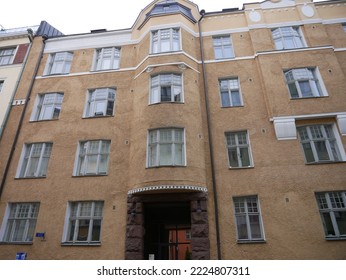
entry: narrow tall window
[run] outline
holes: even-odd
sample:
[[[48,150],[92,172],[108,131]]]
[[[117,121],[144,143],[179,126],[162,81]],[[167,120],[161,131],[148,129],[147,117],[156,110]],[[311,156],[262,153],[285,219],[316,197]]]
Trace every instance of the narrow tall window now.
[[[63,97],[63,93],[47,93],[38,96],[39,100],[36,110],[35,116],[34,120],[45,120],[58,119],[59,117],[62,105]]]
[[[103,201],[84,201],[82,202],[71,202],[69,203],[67,215],[68,215],[68,224],[64,226],[67,227],[67,230],[65,238],[62,242],[71,243],[82,243],[87,244],[96,243],[100,243],[101,239],[101,228],[103,213]]]
[[[52,148],[52,143],[34,143],[30,144],[25,144],[23,151],[23,158],[19,166],[19,172],[18,177],[23,178],[42,177],[46,177],[47,173],[48,165]]]
[[[49,60],[48,60],[45,72],[47,75],[62,74],[67,74],[70,72],[71,62],[72,64],[73,53],[67,52],[58,52],[60,53],[55,53],[50,55]]]
[[[85,111],[85,117],[106,116],[112,116],[114,112],[114,106],[116,93],[115,89],[111,88],[101,88],[97,89],[89,90],[87,98],[87,101]]]
[[[81,142],[79,146],[77,165],[75,174],[76,176],[95,175],[107,175],[108,171],[108,165],[110,150],[110,141],[106,140],[98,140],[94,141],[89,141]]]
[[[37,218],[39,210],[39,203],[9,203],[9,212],[6,224],[5,232],[3,238],[2,242],[32,242],[35,230]]]
[[[3,88],[4,82],[3,80],[0,80],[0,93],[1,93]]]
[[[215,59],[220,59],[233,58],[234,56],[233,46],[232,45],[231,38],[228,34],[227,36],[218,36],[213,38],[214,51],[215,55]]]
[[[0,49],[0,66],[2,65],[6,65],[11,64],[14,58],[15,53],[16,49],[17,48],[9,48],[5,49]]]
[[[235,215],[237,231],[237,241],[257,241],[264,240],[264,233],[263,229],[262,222],[258,200],[257,196],[248,196],[246,197],[237,197],[233,198],[234,203]]]
[[[327,94],[322,91],[321,85],[316,72],[316,68],[298,68],[296,69],[292,69],[284,72],[289,91],[292,99],[304,98],[317,97],[325,96]]]
[[[346,192],[345,191],[341,192],[333,192],[317,193],[316,196],[317,201],[325,233],[326,238],[337,239],[346,239]]]
[[[175,74],[160,74],[162,75],[157,75],[151,78],[150,104],[165,102],[183,102],[182,78],[181,75]]]
[[[96,50],[96,57],[95,70],[119,69],[120,53],[120,48],[116,47],[107,47],[109,48],[104,48]]]
[[[226,136],[228,152],[229,166],[239,168],[250,167],[253,165],[252,161],[250,148],[247,131],[242,131],[238,132],[228,132],[224,135]]]
[[[299,127],[297,129],[299,134],[300,140],[304,152],[306,163],[317,163],[341,161],[341,157],[338,145],[334,133],[332,124],[321,124],[319,125],[311,125]]]
[[[180,33],[179,29],[175,28],[171,28],[167,29],[163,29],[155,31],[152,32],[152,53],[171,52],[180,50]]]
[[[243,105],[240,91],[239,82],[238,78],[232,78],[228,79],[223,79],[219,81],[220,90],[221,100],[222,107],[236,107],[241,106]]]
[[[184,136],[184,129],[176,128],[163,128],[149,131],[148,156],[148,167],[161,166],[181,166],[185,165]]]
[[[278,27],[280,28],[273,29],[272,32],[272,36],[277,50],[287,49],[291,49],[300,48],[304,47],[303,39],[299,27]]]

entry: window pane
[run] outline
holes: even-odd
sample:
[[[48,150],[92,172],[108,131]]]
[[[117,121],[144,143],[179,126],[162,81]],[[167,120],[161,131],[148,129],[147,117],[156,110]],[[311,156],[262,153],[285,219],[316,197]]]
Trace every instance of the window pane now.
[[[250,159],[249,155],[248,148],[240,148],[240,156],[242,164],[242,166],[250,166]]]
[[[247,228],[246,217],[245,215],[241,215],[236,217],[237,225],[238,239],[248,239],[248,232]]]
[[[171,101],[172,97],[171,99],[171,86],[169,86],[163,87],[162,85],[161,90],[161,102],[170,101]]]
[[[26,224],[26,220],[21,220],[17,219],[15,222],[15,231],[13,235],[12,241],[27,241],[24,238],[24,232]]]
[[[326,236],[330,236],[330,235],[334,236],[336,235],[334,230],[330,215],[329,213],[321,213],[323,221],[324,228]]]
[[[183,165],[183,145],[181,144],[175,144],[175,160],[174,164],[177,165]]]
[[[98,173],[101,174],[106,174],[108,170],[108,155],[101,155],[100,158],[99,168]]]
[[[262,236],[260,226],[260,220],[259,215],[250,215],[249,217],[251,233],[251,238],[253,239],[257,239],[262,238]]]
[[[87,241],[88,239],[88,235],[90,220],[79,220],[79,224],[77,237],[77,241]]]
[[[240,94],[239,91],[232,91],[231,93],[232,101],[232,105],[235,106],[241,106]]]
[[[96,174],[97,170],[97,155],[93,155],[91,156],[87,156],[87,162],[86,173],[91,174]]]
[[[231,105],[230,99],[228,91],[222,91],[221,94],[221,98],[222,106],[225,107],[230,107]]]
[[[313,96],[312,89],[311,89],[309,81],[300,81],[299,84],[302,95],[302,97],[311,97]]]
[[[327,150],[325,141],[317,141],[313,143],[315,143],[315,147],[317,152],[319,161],[328,160],[330,160],[330,158]]]
[[[172,157],[172,145],[170,144],[161,144],[160,147],[160,165],[171,165],[173,164]]]
[[[101,220],[93,220],[93,224],[92,233],[91,241],[100,241],[101,224]]]
[[[299,98],[299,94],[297,89],[295,83],[289,83],[288,85],[291,97],[292,98]]]
[[[336,221],[338,226],[340,236],[341,235],[346,235],[346,211],[336,211],[335,213],[334,211]]]
[[[76,221],[74,220],[72,221],[70,221],[70,225],[69,234],[68,241],[73,241],[74,239],[74,234],[76,223]]]
[[[311,144],[309,143],[304,143],[302,144],[306,160],[306,162],[315,162],[315,160],[311,146]]]
[[[239,167],[237,152],[237,149],[235,148],[230,148],[228,149],[229,159],[229,163],[231,167]]]

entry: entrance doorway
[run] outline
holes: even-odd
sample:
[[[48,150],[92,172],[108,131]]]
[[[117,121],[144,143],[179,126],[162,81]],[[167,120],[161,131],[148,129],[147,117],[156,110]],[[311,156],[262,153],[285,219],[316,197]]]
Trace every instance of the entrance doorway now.
[[[171,202],[159,203],[144,203],[144,226],[145,230],[144,241],[144,259],[169,260],[180,260],[191,259],[191,217],[190,202]]]

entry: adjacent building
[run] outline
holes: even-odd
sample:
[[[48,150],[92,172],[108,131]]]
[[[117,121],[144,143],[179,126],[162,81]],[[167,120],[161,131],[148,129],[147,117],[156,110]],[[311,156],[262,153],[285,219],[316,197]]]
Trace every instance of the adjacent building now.
[[[13,259],[18,252],[25,252],[29,259],[313,259],[346,259],[346,219],[346,100],[345,96],[346,80],[346,1],[272,0],[244,5],[242,9],[226,9],[216,12],[206,12],[189,0],[156,0],[144,8],[131,28],[113,31],[95,30],[90,33],[64,36],[34,36],[29,56],[16,92],[8,123],[0,148],[2,175],[0,209],[0,259]]]

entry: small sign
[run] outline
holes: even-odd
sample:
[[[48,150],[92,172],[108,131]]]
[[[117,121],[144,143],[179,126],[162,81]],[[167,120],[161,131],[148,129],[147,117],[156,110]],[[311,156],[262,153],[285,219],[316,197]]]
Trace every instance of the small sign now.
[[[43,232],[37,232],[36,235],[36,237],[44,238],[45,237],[45,233]]]
[[[16,260],[26,260],[27,258],[27,253],[25,252],[17,252],[16,256]]]

